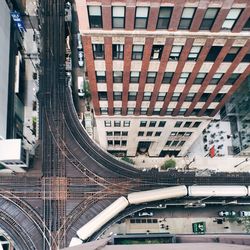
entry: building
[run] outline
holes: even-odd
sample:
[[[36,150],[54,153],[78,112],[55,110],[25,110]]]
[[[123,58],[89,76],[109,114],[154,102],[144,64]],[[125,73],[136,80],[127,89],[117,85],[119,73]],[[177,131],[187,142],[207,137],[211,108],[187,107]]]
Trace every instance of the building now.
[[[79,26],[85,53],[87,75],[89,80],[98,135],[97,139],[102,147],[111,153],[118,155],[134,156],[138,153],[163,157],[167,155],[182,156],[186,155],[189,148],[208,124],[249,74],[250,70],[250,42],[249,38],[250,22],[250,2],[246,0],[191,0],[153,0],[149,1],[99,0],[94,1],[86,0],[75,0],[79,22]]]

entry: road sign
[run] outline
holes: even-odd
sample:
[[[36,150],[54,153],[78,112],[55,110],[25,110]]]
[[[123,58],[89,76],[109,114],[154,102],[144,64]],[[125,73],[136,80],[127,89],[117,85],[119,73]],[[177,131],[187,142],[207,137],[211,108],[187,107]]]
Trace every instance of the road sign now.
[[[205,234],[206,230],[206,223],[204,222],[195,222],[197,223],[192,223],[193,231],[194,233],[199,234]]]
[[[11,11],[13,12],[10,12],[12,18],[16,26],[21,33],[24,32],[26,32],[26,28],[25,27],[22,19],[20,13],[16,11]]]

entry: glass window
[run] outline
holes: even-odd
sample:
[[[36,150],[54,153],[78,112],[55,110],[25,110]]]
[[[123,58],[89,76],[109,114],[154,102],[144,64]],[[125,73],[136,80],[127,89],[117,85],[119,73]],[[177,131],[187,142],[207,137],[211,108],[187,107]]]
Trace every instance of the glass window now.
[[[190,74],[191,73],[184,72],[183,73],[182,72],[178,81],[178,83],[183,84],[185,84],[187,81]]]
[[[161,57],[163,50],[164,46],[162,45],[153,45],[152,48],[151,56],[151,60],[160,60],[161,58]]]
[[[132,60],[142,60],[143,55],[143,51],[144,47],[143,45],[133,45],[132,54]]]
[[[198,73],[194,81],[194,84],[202,84],[202,83],[204,80],[207,74],[205,73]]]
[[[193,46],[191,49],[189,54],[187,60],[196,61],[198,57],[201,50],[201,46]]]
[[[190,127],[192,122],[185,122],[184,127]]]
[[[104,121],[104,126],[107,127],[111,127],[111,121]]]
[[[136,101],[137,97],[137,92],[129,92],[128,97],[128,101]]]
[[[241,13],[242,9],[231,9],[228,14],[222,25],[222,29],[225,30],[231,30],[235,24]]]
[[[123,124],[124,127],[130,127],[130,121],[124,121]]]
[[[250,60],[250,53],[247,53],[242,60],[242,62],[248,62],[249,64]]]
[[[165,145],[168,146],[170,146],[172,142],[173,141],[168,140]]]
[[[175,147],[173,146],[178,146],[176,145],[180,142],[178,141],[173,141],[171,145],[171,146]]]
[[[160,7],[158,19],[157,25],[157,29],[168,29],[169,24],[171,17],[173,8],[171,7]]]
[[[108,99],[107,94],[107,92],[101,92],[103,91],[99,92],[98,93],[98,97],[100,101],[106,101]]]
[[[120,146],[120,141],[118,140],[114,140],[114,145],[116,146]]]
[[[106,81],[106,76],[105,71],[96,71],[96,79],[97,83],[105,83]]]
[[[113,44],[112,46],[112,50],[113,60],[123,60],[124,56],[124,45],[120,44]]]
[[[171,101],[178,101],[181,93],[174,92],[171,98]]]
[[[157,72],[148,72],[147,74],[146,83],[155,83]]]
[[[113,82],[116,83],[122,83],[123,81],[123,72],[121,71],[113,71]]]
[[[222,46],[212,46],[207,56],[205,61],[209,61],[214,62],[217,58],[222,48]]]
[[[140,111],[141,116],[142,115],[146,115],[147,114],[148,108],[141,108]]]
[[[162,80],[162,83],[171,83],[172,78],[174,74],[174,72],[165,72]]]
[[[156,125],[156,121],[150,121],[149,126],[150,127],[155,127]]]
[[[192,8],[189,7],[185,8],[184,7],[181,18],[179,25],[179,29],[184,30],[186,30],[190,28],[194,15],[196,8]]]
[[[162,132],[158,131],[156,133],[155,131],[155,136],[158,137],[162,134],[160,133]]]
[[[138,71],[131,71],[130,74],[130,83],[139,83],[140,76],[140,72]]]
[[[147,123],[147,121],[141,121],[140,123],[140,127],[146,127]]]
[[[122,136],[128,136],[128,131],[122,131]]]
[[[215,97],[213,101],[214,102],[219,102],[224,98],[225,94],[223,93],[218,93]]]
[[[201,96],[199,101],[202,102],[206,102],[210,96],[210,93],[203,93]]]
[[[185,132],[185,135],[183,136],[190,137],[192,134],[192,132]]]
[[[153,134],[153,132],[152,131],[148,131],[146,134],[146,136],[152,136]]]
[[[135,108],[127,108],[127,115],[133,115],[134,114]]]
[[[121,101],[122,99],[122,92],[113,92],[113,97],[114,101]]]
[[[114,121],[114,127],[121,127],[121,121]]]
[[[249,17],[243,28],[243,31],[250,31],[250,19]]]
[[[196,122],[193,124],[193,128],[194,127],[196,128],[200,126],[201,122]]]
[[[174,128],[175,127],[181,127],[181,126],[183,122],[181,121],[176,121]]]
[[[214,85],[218,83],[222,77],[223,75],[223,73],[218,73],[214,74],[214,75],[212,79],[211,78],[210,84]]]
[[[151,97],[151,92],[144,92],[143,101],[150,101]]]
[[[200,26],[200,30],[210,30],[212,27],[218,13],[219,9],[217,8],[208,8],[206,12],[204,17]]]
[[[238,73],[232,73],[228,80],[227,80],[226,84],[229,85],[234,84],[239,77],[241,75]]]
[[[160,121],[158,127],[164,127],[166,123],[166,121]]]
[[[94,59],[104,59],[104,44],[93,44],[93,49]]]
[[[143,131],[139,131],[138,134],[138,136],[144,136],[144,132]]]
[[[162,108],[154,108],[153,111],[152,115],[160,115],[161,109]]]
[[[164,101],[166,94],[165,92],[159,92],[157,97],[157,101]]]
[[[107,115],[108,113],[108,108],[106,107],[101,107],[100,109],[100,113],[103,115]]]
[[[223,61],[226,62],[232,62],[235,58],[239,52],[241,48],[239,47],[231,47],[228,53],[225,57]]]
[[[109,131],[107,131],[106,134],[106,136],[113,136],[113,132]]]
[[[126,140],[122,140],[121,142],[121,146],[127,146],[127,141]]]
[[[187,109],[183,108],[180,109],[178,114],[180,115],[184,115],[186,113]]]
[[[123,108],[119,108],[117,107],[113,109],[114,113],[114,115],[121,115],[122,109]]]
[[[181,53],[182,49],[183,46],[175,45],[173,45],[169,58],[171,60],[178,61]]]
[[[121,134],[121,132],[119,131],[114,131],[114,136],[120,136]]]
[[[183,146],[185,143],[185,141],[179,141],[181,142],[177,145],[179,146]]]
[[[187,102],[189,102],[193,101],[194,98],[196,94],[194,93],[188,93],[185,98],[186,103]]]
[[[108,146],[113,146],[113,141],[112,140],[108,140],[108,142],[107,140]]]
[[[164,114],[168,115],[172,115],[173,109],[174,108],[167,108],[166,113]]]
[[[88,10],[89,20],[90,28],[102,28],[102,16],[101,7],[99,6],[88,6]]]
[[[116,6],[112,7],[112,24],[113,28],[124,28],[125,26],[125,7],[119,6]]]
[[[146,29],[147,25],[148,13],[149,8],[147,7],[138,7],[136,8],[135,23],[135,29]]]

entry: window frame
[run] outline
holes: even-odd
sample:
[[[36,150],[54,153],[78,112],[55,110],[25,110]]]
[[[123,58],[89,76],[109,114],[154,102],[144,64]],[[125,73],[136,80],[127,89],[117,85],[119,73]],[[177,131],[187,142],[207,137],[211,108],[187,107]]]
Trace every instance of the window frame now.
[[[146,83],[155,83],[157,75],[157,72],[155,71],[148,71],[147,74],[146,79]],[[149,76],[150,74],[154,74],[154,76]]]
[[[140,77],[140,72],[138,71],[130,71],[130,83],[139,83]],[[138,73],[138,76],[132,76],[131,77],[132,73]]]
[[[92,5],[88,5],[87,7],[88,13],[88,17],[89,25],[90,29],[102,29],[103,27],[102,12],[102,7],[100,6]],[[100,11],[100,15],[90,15],[90,8],[97,8],[95,7],[99,7]],[[91,20],[94,17],[92,16],[99,17],[100,19],[100,25],[99,23],[98,27],[94,26]]]
[[[125,24],[126,10],[125,6],[112,6],[112,28],[115,29],[123,29],[125,28]],[[123,8],[123,12],[124,12],[123,16],[115,16],[114,18],[114,9],[116,8]],[[115,23],[114,21],[115,19],[119,19],[120,21],[122,18],[123,25],[121,26],[113,27],[115,26],[114,23]]]
[[[92,44],[92,48],[93,52],[94,60],[103,60],[105,59],[104,44]],[[97,45],[98,47],[100,46],[102,47],[102,51],[100,52],[101,51],[97,51]],[[101,56],[98,56],[98,54],[101,54]]]
[[[118,71],[113,71],[113,83],[123,83],[123,71]],[[119,72],[119,73],[121,75],[117,76],[114,75],[118,73]]]
[[[132,48],[132,51],[131,60],[142,60],[144,51],[144,45],[134,44]],[[140,46],[142,49],[141,51],[134,51],[135,48]]]
[[[124,58],[124,44],[112,44],[112,59],[115,60],[123,60]],[[115,50],[114,48],[120,48],[114,52]],[[117,55],[118,56],[113,56],[115,55],[115,52]],[[121,49],[122,46],[122,51]]]
[[[193,20],[196,10],[196,8],[194,7],[184,7],[182,13],[178,27],[179,30],[189,30],[192,24]],[[192,17],[183,17],[184,11],[188,9],[192,9],[193,10]],[[182,27],[181,28],[181,23],[186,21],[187,21],[188,21],[188,25],[186,25]]]
[[[199,28],[199,30],[211,30],[220,10],[219,8],[207,8],[206,13],[205,13]],[[206,16],[210,10],[216,10],[215,14],[213,18],[207,18]],[[205,22],[210,22],[209,26],[205,25]]]
[[[167,29],[169,28],[169,24],[172,16],[173,11],[173,7],[165,6],[164,7],[160,7],[159,11],[158,16],[157,22],[156,29]],[[160,17],[162,16],[160,15],[164,14],[160,12],[165,10],[169,10],[170,12],[169,16]],[[163,25],[160,23],[164,21],[166,21],[166,23],[167,24]]]
[[[149,7],[145,6],[137,6],[135,12],[134,28],[135,29],[147,29],[148,20],[149,12]],[[147,16],[145,17],[141,17],[139,16],[138,18],[137,13],[138,9],[141,9],[139,8],[143,9],[142,8],[147,9]],[[144,20],[145,22],[144,26],[143,27],[141,26],[137,26],[137,21],[139,20]]]

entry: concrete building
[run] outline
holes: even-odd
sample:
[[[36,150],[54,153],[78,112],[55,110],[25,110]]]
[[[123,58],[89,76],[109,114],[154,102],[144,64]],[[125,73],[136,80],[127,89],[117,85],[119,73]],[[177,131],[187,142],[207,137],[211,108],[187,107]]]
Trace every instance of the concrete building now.
[[[225,103],[250,73],[250,42],[249,38],[250,22],[250,2],[246,0],[215,1],[211,0],[164,0],[138,1],[111,0],[107,1],[76,0],[76,6],[85,54],[87,75],[89,80],[98,135],[97,139],[103,148],[114,154],[121,155],[134,156],[138,153],[164,157],[165,155],[184,156],[192,144]]]

